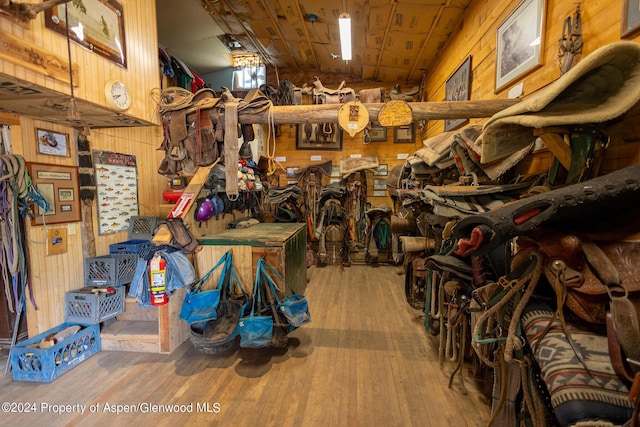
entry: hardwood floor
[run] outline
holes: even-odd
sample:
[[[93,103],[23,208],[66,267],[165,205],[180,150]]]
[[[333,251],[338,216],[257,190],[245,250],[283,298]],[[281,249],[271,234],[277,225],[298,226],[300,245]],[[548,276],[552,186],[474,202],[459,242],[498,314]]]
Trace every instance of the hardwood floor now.
[[[423,330],[424,315],[410,307],[404,300],[404,278],[399,267],[383,265],[376,267],[356,265],[342,270],[335,266],[308,269],[307,295],[312,321],[290,334],[289,346],[285,349],[237,349],[218,356],[198,354],[189,340],[170,355],[112,351],[101,351],[49,384],[14,381],[10,374],[0,378],[0,402],[31,403],[32,413],[1,413],[2,425],[61,425],[84,426],[142,425],[165,426],[185,425],[256,426],[431,426],[436,427],[485,426],[489,418],[489,406],[466,366],[464,372],[467,395],[463,394],[459,377],[448,389],[449,375],[455,366],[447,362],[441,370],[438,360],[438,339]],[[85,405],[85,412],[53,413],[54,405]],[[116,405],[137,405],[142,412],[115,414]],[[162,412],[150,405],[183,405],[181,413]]]

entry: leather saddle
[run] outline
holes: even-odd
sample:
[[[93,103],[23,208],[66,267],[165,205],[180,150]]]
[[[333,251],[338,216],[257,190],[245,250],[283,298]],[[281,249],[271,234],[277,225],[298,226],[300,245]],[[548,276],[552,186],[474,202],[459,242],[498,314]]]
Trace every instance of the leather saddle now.
[[[353,88],[345,87],[346,83],[343,80],[337,89],[331,89],[324,87],[320,80],[316,75],[313,85],[312,95],[313,99],[313,104],[340,104],[350,102],[355,100],[355,92]]]

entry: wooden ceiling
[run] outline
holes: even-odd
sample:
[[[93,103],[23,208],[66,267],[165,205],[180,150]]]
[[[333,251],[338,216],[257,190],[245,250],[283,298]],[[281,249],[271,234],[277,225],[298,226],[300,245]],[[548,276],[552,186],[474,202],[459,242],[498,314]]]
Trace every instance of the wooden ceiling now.
[[[238,42],[241,51],[257,52],[269,68],[277,68],[280,75],[295,72],[304,72],[309,75],[335,73],[340,74],[347,81],[417,82],[432,67],[451,36],[460,25],[470,0],[223,0],[195,0],[200,2],[204,11],[221,31],[219,38]],[[352,23],[353,59],[347,62],[339,58],[341,51],[337,17],[344,12],[349,13]],[[174,46],[170,51],[178,57],[189,55],[187,51],[197,47]],[[169,31],[160,27],[158,32]],[[169,12],[158,9],[159,14]]]

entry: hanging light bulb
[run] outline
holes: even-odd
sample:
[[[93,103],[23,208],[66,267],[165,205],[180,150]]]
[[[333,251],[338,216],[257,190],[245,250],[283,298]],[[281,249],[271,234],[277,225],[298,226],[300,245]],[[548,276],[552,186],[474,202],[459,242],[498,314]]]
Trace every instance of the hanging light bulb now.
[[[350,17],[348,13],[341,13],[339,17],[339,27],[341,46],[342,53],[341,56],[345,61],[352,60],[351,34],[351,21]]]

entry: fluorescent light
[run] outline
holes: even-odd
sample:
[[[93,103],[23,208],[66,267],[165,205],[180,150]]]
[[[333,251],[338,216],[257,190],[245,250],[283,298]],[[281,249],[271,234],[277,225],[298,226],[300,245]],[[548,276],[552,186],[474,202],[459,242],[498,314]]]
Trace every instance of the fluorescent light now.
[[[351,37],[351,22],[350,17],[348,13],[342,13],[339,17],[339,28],[340,34],[341,48],[342,52],[341,57],[344,60],[352,60]]]

